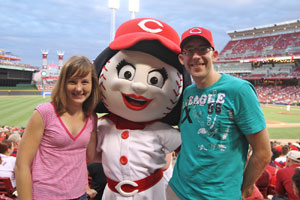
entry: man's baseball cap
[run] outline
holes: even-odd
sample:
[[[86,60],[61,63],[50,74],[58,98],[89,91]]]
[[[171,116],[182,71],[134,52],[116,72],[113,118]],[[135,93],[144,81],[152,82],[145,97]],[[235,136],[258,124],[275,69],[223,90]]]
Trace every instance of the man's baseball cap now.
[[[211,32],[207,29],[200,27],[192,27],[183,33],[181,37],[181,42],[180,46],[182,49],[184,45],[191,39],[196,37],[200,37],[206,40],[213,48],[214,50],[215,48],[213,41],[213,38]]]
[[[159,20],[151,18],[138,18],[132,19],[127,21],[120,25],[116,32],[114,40],[108,46],[113,50],[119,50],[126,49],[133,46],[141,41],[150,40],[155,40],[160,42],[164,46],[176,54],[178,54],[181,52],[180,45],[180,38],[178,34],[172,27],[165,23]]]
[[[300,164],[300,151],[294,150],[292,150],[288,152],[287,157],[296,162],[299,162]]]

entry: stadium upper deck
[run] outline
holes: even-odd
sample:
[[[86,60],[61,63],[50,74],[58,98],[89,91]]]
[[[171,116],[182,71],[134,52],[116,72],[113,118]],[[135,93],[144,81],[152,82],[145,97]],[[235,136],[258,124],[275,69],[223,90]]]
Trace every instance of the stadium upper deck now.
[[[34,66],[27,64],[20,63],[21,59],[13,54],[12,52],[7,52],[3,50],[5,49],[0,49],[0,68],[5,69],[21,70],[28,71],[38,71],[40,68],[36,66]]]
[[[265,80],[282,80],[280,81],[276,81],[276,84],[281,83],[291,85],[300,85],[300,20],[291,21],[275,24],[232,31],[227,32],[231,39],[220,53],[218,60],[215,65],[216,72],[225,73],[229,73],[241,78],[252,81],[256,84],[267,83],[272,83]]]
[[[27,64],[23,64],[19,62],[22,60],[10,52],[6,52],[2,49],[0,49],[0,87],[8,87],[15,86],[18,84],[31,84],[32,78],[32,74],[35,72],[39,71],[39,67],[32,66]]]
[[[279,57],[283,57],[287,58],[292,56],[294,60],[295,59],[300,59],[300,20],[291,21],[282,23],[258,27],[254,27],[246,29],[240,30],[230,31],[226,33],[231,37],[231,39],[220,53],[218,62],[252,62],[265,60],[269,58]]]

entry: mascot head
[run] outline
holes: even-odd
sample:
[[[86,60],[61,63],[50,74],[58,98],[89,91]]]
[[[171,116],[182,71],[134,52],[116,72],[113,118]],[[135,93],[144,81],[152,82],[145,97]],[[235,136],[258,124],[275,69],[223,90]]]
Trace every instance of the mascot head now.
[[[117,30],[113,41],[109,45],[96,59],[94,63],[98,73],[99,79],[99,84],[103,97],[102,102],[96,107],[96,112],[109,112],[128,120],[135,122],[147,122],[160,119],[165,122],[171,125],[177,125],[180,116],[181,96],[184,88],[190,83],[190,78],[185,71],[183,66],[178,62],[178,55],[180,52],[180,38],[176,31],[167,24],[159,20],[150,18],[139,18],[130,20],[122,24]]]

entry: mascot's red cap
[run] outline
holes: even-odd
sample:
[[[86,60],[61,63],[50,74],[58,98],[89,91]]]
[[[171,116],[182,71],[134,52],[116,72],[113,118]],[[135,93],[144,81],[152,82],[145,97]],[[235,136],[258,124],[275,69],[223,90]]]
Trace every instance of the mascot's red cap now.
[[[108,46],[113,50],[120,50],[128,48],[133,46],[140,41],[149,40],[156,40],[160,42],[164,46],[173,52],[177,54],[181,53],[180,44],[180,38],[176,31],[172,27],[165,23],[159,20],[151,18],[139,18],[130,20],[124,23],[117,29],[114,40]]]

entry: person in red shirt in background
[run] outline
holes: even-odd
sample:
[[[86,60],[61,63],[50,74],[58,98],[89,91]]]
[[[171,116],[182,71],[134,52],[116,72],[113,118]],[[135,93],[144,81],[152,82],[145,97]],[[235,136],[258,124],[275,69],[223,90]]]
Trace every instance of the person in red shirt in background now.
[[[299,152],[300,148],[300,145],[296,142],[292,143],[289,143],[289,146],[291,150],[298,150]]]
[[[1,127],[0,132],[0,141],[2,141],[6,138],[6,134],[10,131],[5,127]]]
[[[294,193],[293,186],[292,175],[293,177],[295,168],[300,167],[300,152],[292,150],[287,155],[287,157],[286,168],[280,169],[277,171],[276,180],[276,195],[274,195],[273,200],[283,199],[294,200],[300,200],[300,198]]]
[[[293,186],[294,192],[300,199],[300,167],[296,167],[298,168],[295,168],[295,173],[292,178],[293,182]]]

